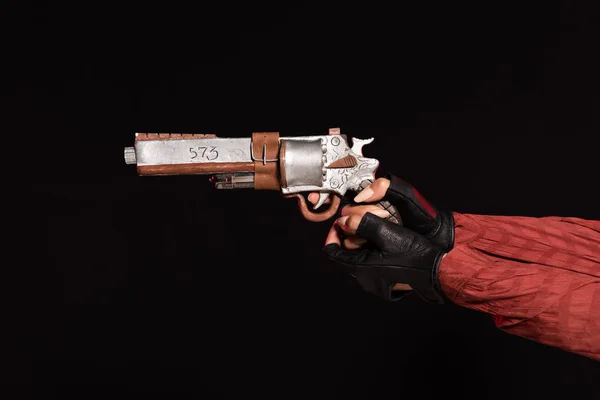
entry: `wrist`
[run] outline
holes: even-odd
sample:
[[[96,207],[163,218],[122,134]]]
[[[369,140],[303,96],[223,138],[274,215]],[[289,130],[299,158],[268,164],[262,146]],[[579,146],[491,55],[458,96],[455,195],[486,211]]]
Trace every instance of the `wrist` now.
[[[438,213],[438,225],[434,232],[429,235],[429,239],[430,239],[435,243],[442,247],[442,249],[446,252],[450,251],[454,246],[455,238],[455,228],[454,230],[455,223],[453,213],[447,211],[443,211]]]
[[[443,250],[439,258],[437,258],[437,262],[435,263],[434,268],[432,272],[432,286],[436,296],[437,303],[440,304],[446,303],[448,299],[447,299],[442,290],[441,285],[439,278],[439,272],[441,263],[442,265],[442,260],[448,255],[448,251]]]

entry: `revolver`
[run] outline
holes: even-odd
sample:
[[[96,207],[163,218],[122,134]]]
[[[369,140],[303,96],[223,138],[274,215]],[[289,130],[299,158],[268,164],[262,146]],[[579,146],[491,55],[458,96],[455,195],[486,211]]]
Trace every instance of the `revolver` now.
[[[357,193],[373,182],[380,161],[363,156],[362,147],[373,142],[374,138],[363,139],[353,138],[351,147],[346,136],[341,134],[339,128],[330,128],[327,135],[281,137],[279,132],[253,132],[249,138],[225,138],[210,134],[160,133],[135,133],[134,146],[124,148],[124,157],[126,164],[136,165],[138,176],[201,175],[209,175],[216,189],[247,189],[279,191],[285,198],[297,197],[300,211],[305,219],[315,222],[325,221],[336,215],[343,196],[349,191]],[[387,220],[397,223],[402,223],[396,208],[386,201],[381,201],[375,204],[391,213]],[[310,210],[303,194],[316,192],[320,195],[317,203]],[[331,204],[325,211],[315,212],[326,203]]]

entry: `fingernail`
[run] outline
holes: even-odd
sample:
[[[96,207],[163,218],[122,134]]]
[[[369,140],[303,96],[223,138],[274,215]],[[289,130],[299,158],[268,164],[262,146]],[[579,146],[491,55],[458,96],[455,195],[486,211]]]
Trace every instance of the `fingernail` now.
[[[346,228],[346,221],[348,220],[349,216],[343,216],[337,219],[336,223],[343,228]]]
[[[369,199],[369,198],[373,196],[374,193],[373,188],[372,190],[370,186],[361,191],[354,199],[355,202],[362,202]]]
[[[381,218],[386,219],[390,217],[391,215],[388,211],[383,209],[378,209],[380,210],[375,210],[371,212]]]

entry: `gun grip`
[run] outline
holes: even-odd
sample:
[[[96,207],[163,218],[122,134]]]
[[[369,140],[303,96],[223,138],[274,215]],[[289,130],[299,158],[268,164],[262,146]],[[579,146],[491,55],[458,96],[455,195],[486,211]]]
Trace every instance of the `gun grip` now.
[[[327,220],[335,216],[338,210],[341,200],[340,196],[332,196],[331,203],[329,207],[326,211],[320,212],[314,212],[310,211],[306,201],[303,195],[299,193],[287,195],[283,196],[286,198],[298,197],[298,206],[303,217],[309,221],[314,222],[322,222]]]

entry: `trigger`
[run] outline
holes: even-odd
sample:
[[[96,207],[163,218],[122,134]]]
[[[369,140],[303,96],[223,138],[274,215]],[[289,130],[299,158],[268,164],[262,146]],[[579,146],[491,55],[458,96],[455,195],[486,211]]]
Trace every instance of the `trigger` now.
[[[319,198],[318,202],[314,205],[313,209],[315,210],[322,206],[329,198],[330,197],[330,193],[325,192],[321,192],[320,194],[319,192]]]

